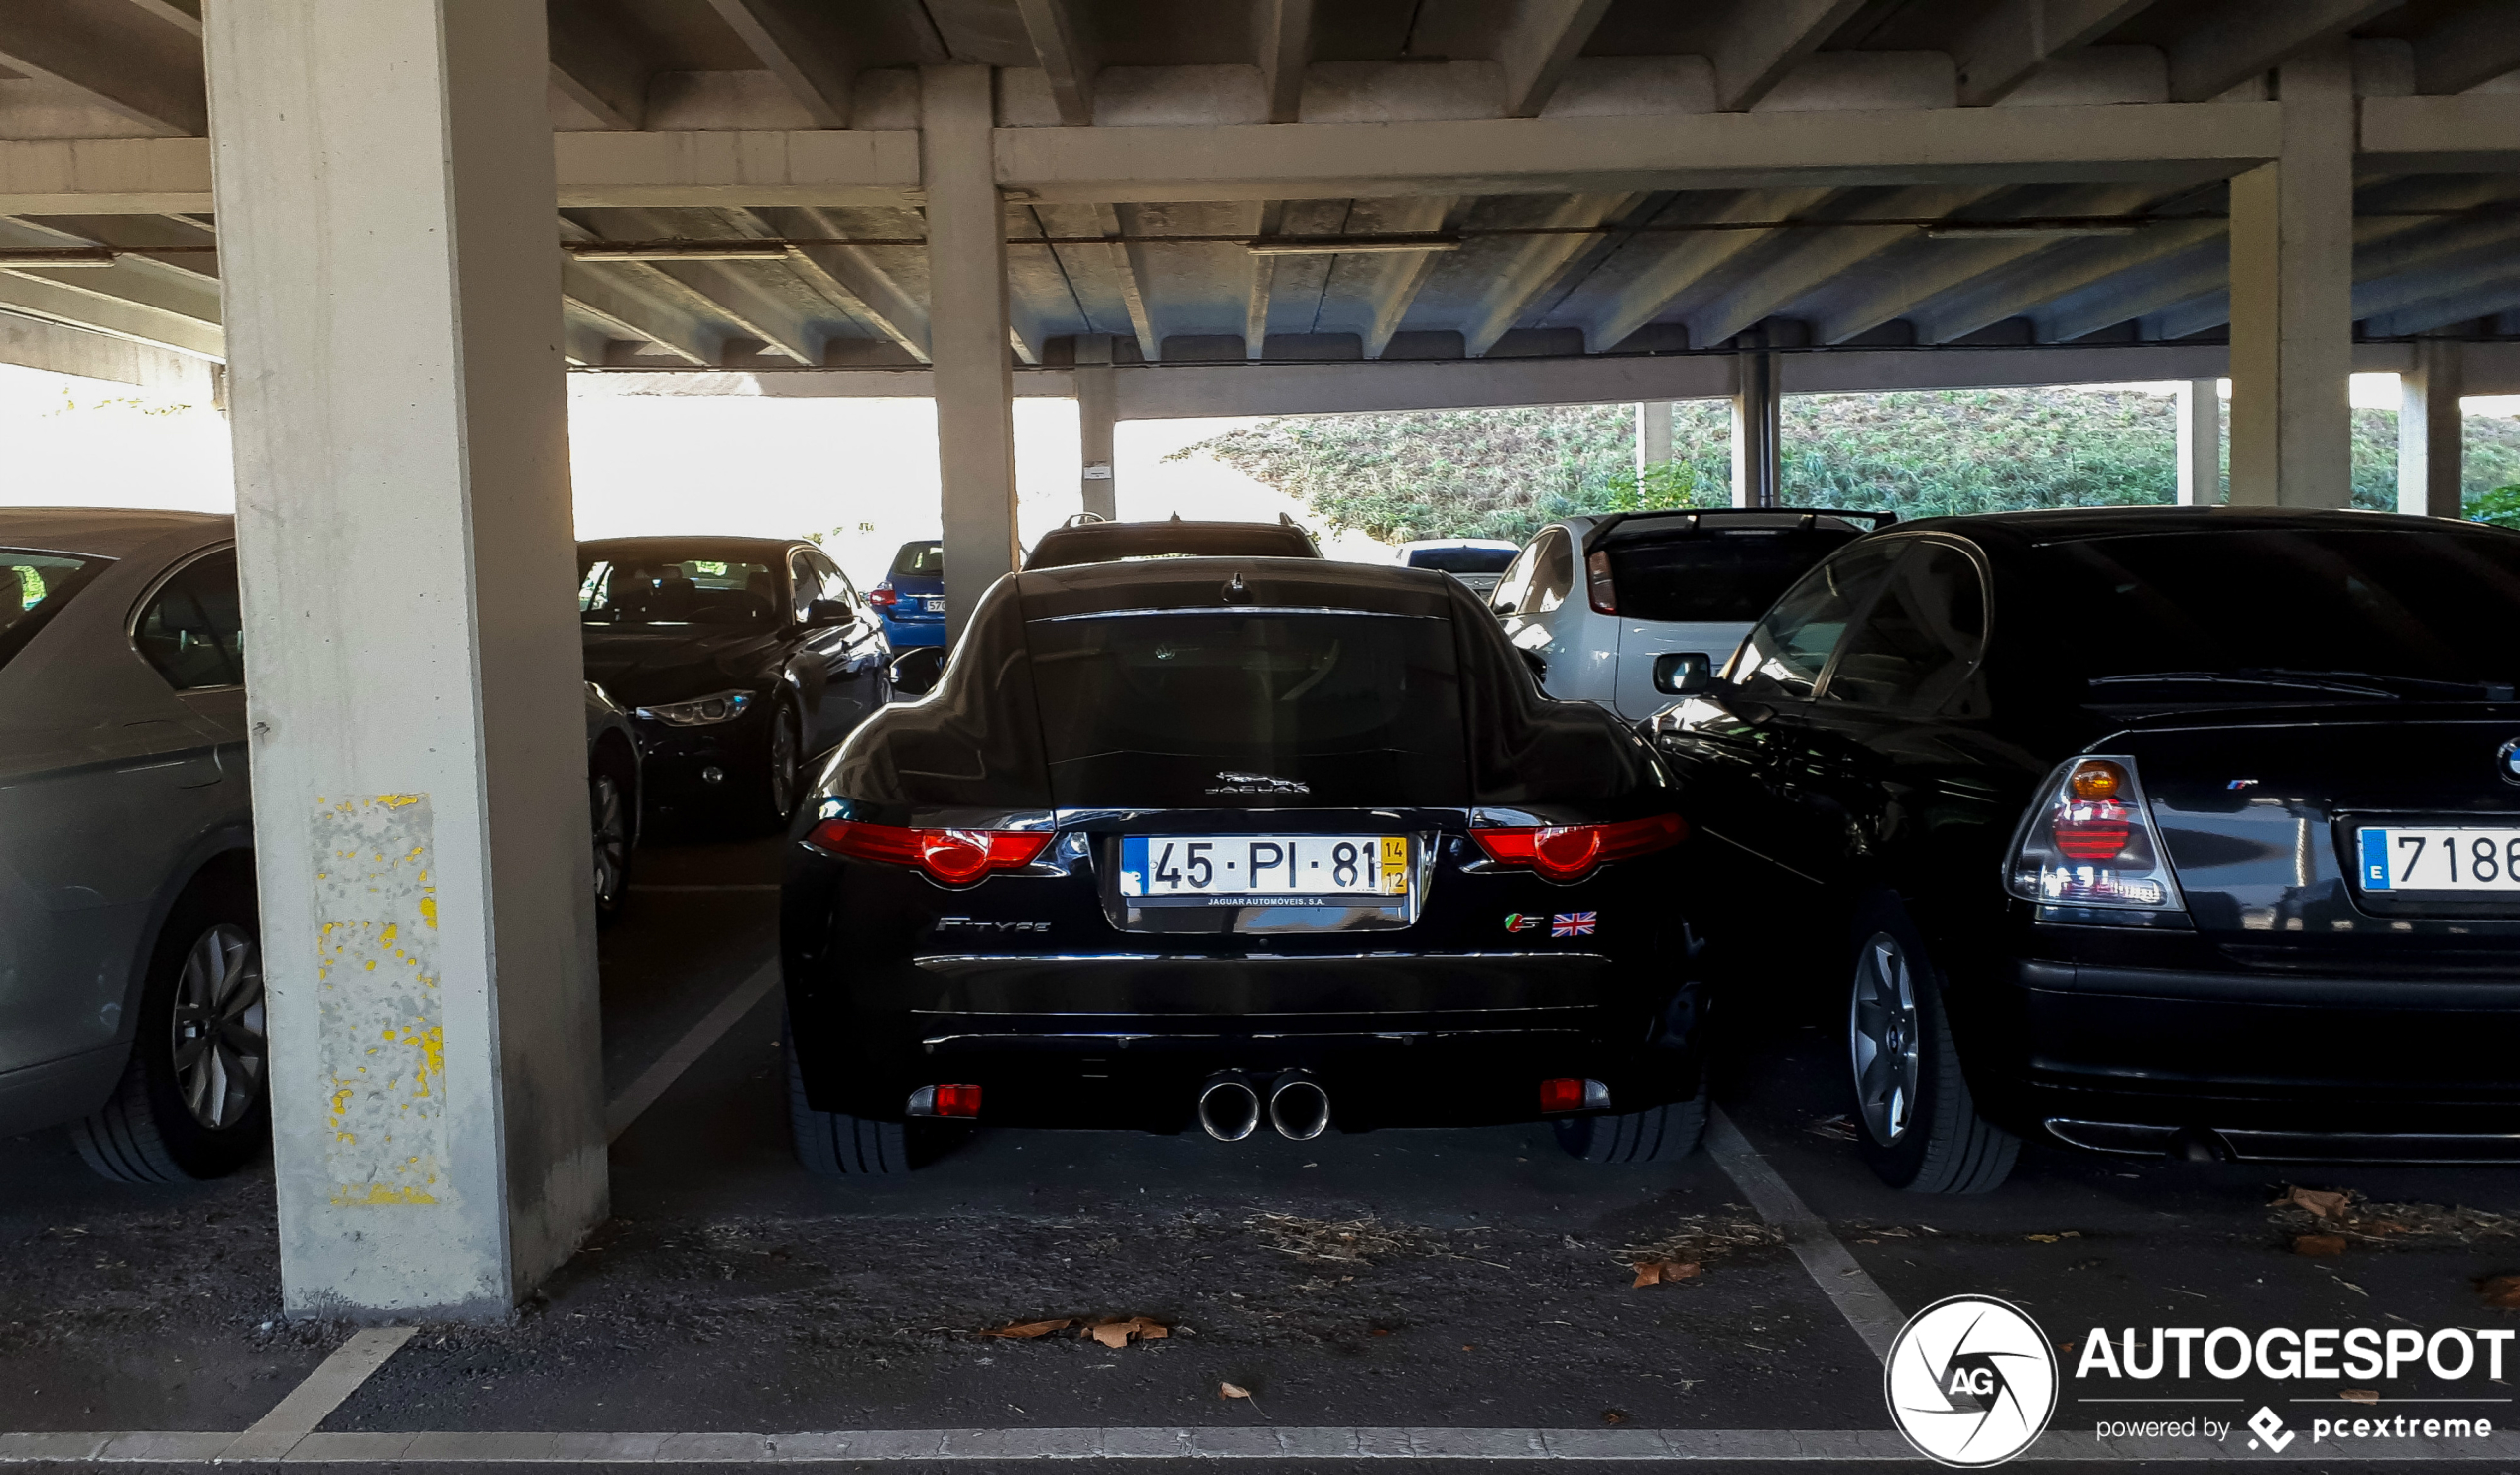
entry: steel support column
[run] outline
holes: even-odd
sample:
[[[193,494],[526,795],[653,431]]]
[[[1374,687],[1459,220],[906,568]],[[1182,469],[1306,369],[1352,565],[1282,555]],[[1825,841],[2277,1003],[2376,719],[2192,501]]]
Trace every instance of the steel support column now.
[[[941,477],[948,644],[957,639],[970,612],[993,581],[1016,567],[1018,553],[1005,221],[992,153],[993,93],[991,68],[977,64],[922,67],[922,162],[927,194],[932,345]]]
[[[232,403],[261,919],[273,1048],[272,1090],[283,1304],[302,1316],[500,1318],[608,1212],[578,632],[544,9],[489,0],[326,0],[321,5],[216,4],[204,17]]]

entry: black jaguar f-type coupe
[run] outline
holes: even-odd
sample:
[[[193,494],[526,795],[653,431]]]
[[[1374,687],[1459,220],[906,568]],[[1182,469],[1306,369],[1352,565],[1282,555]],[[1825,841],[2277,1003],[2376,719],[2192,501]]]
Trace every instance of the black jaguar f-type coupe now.
[[[783,943],[796,1148],[807,1168],[829,1173],[898,1173],[950,1123],[1184,1130],[1235,1141],[1265,1126],[1300,1140],[1327,1129],[1553,1120],[1577,1156],[1630,1163],[1690,1152],[1703,1127],[1699,993],[1672,871],[1688,831],[1663,768],[1639,733],[1594,705],[1546,699],[1494,621],[1457,582],[1431,571],[1268,557],[1184,557],[1010,574],[986,595],[932,694],[869,719],[826,766],[793,825],[784,885]]]

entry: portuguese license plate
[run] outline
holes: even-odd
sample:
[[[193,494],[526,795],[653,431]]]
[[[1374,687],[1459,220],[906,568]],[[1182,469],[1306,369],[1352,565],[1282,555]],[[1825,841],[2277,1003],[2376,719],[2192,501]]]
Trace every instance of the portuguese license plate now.
[[[2450,892],[2520,893],[2520,828],[2377,826],[2359,828],[2360,886],[2365,892]]]
[[[1348,896],[1406,897],[1409,887],[1409,842],[1404,835],[1167,835],[1123,837],[1119,883],[1122,896],[1203,898],[1229,902],[1249,898],[1270,902],[1290,898]]]

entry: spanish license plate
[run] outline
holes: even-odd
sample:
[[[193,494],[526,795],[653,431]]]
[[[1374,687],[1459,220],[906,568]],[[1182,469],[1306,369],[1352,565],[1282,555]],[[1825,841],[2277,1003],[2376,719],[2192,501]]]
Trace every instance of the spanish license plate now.
[[[925,611],[932,613],[944,613],[945,609],[945,596],[928,596],[921,599],[921,604]]]
[[[1275,900],[1301,897],[1358,895],[1404,897],[1408,894],[1409,844],[1405,836],[1377,835],[1124,836],[1119,881],[1122,896]]]
[[[2360,885],[2365,892],[2520,892],[2520,828],[2377,826],[2359,828]]]

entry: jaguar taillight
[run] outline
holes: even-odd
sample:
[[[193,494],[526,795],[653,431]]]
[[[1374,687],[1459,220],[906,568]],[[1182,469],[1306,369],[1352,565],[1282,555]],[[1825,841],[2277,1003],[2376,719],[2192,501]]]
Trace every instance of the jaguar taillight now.
[[[1490,863],[1501,866],[1530,868],[1545,879],[1565,883],[1582,879],[1606,863],[1651,853],[1678,843],[1688,832],[1687,822],[1675,813],[1611,823],[1538,827],[1478,827],[1468,832]]]
[[[805,835],[805,844],[827,853],[915,869],[941,885],[957,888],[972,885],[997,872],[1021,869],[1035,863],[1053,839],[1050,832],[899,827],[833,818],[822,820]]]
[[[2006,888],[2021,898],[2050,905],[2139,911],[2182,911],[2184,906],[2143,794],[2134,758],[2088,755],[2060,767],[2020,829],[2007,869]]]

